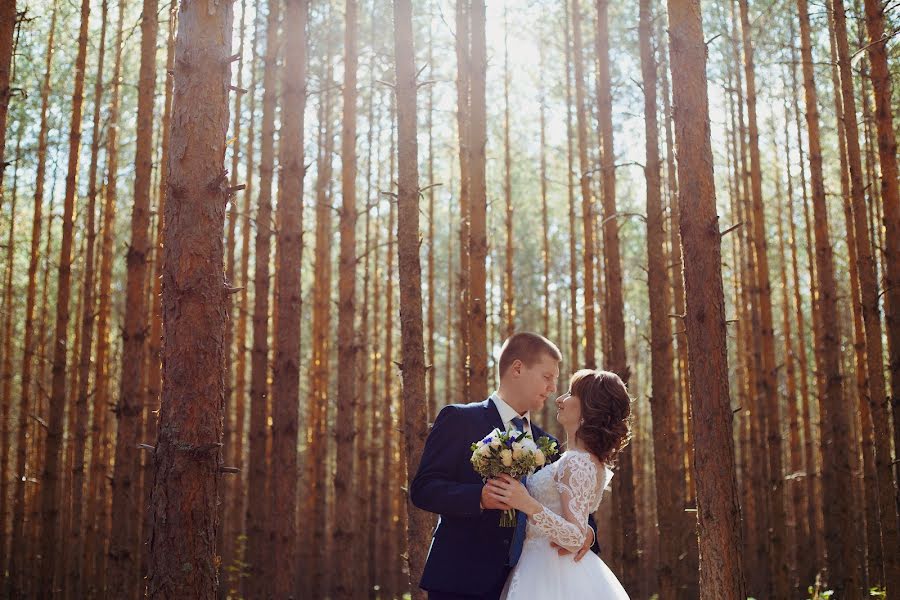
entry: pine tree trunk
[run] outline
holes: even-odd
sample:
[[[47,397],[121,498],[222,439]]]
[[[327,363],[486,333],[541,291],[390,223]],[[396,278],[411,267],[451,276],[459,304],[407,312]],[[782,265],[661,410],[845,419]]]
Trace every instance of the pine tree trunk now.
[[[269,0],[266,33],[266,49],[263,61],[263,106],[260,137],[261,141],[259,195],[256,216],[253,325],[251,361],[248,492],[246,518],[247,548],[246,561],[249,575],[244,584],[244,593],[248,598],[269,598],[273,578],[269,516],[268,503],[270,489],[267,468],[268,391],[269,317],[270,272],[272,223],[272,180],[274,168],[274,126],[277,97],[277,68],[280,0]]]
[[[849,425],[842,387],[840,365],[840,332],[837,326],[837,303],[833,256],[829,232],[822,164],[817,93],[815,88],[808,7],[806,0],[797,0],[801,39],[801,52],[804,81],[813,209],[815,222],[816,278],[819,287],[818,308],[820,322],[835,325],[822,328],[816,353],[820,355],[820,370],[825,381],[825,393],[822,399],[823,445],[823,488],[830,490],[851,480],[849,450]],[[825,541],[828,558],[829,584],[840,593],[854,598],[859,593],[857,564],[852,556],[854,546],[846,541],[854,538],[848,528],[855,527],[852,521],[851,495],[837,494],[829,501],[824,503]]]
[[[695,0],[668,0],[674,104],[678,109],[674,116],[681,212],[680,225],[685,264],[686,326],[690,364],[692,415],[710,425],[694,432],[696,485],[699,514],[700,580],[701,598],[745,598],[741,552],[740,515],[736,486],[727,372],[726,338],[720,242],[715,203],[706,76],[706,48],[703,36],[699,3]]]
[[[18,478],[11,477],[8,473],[12,445],[10,431],[13,372],[13,319],[16,309],[13,293],[14,256],[18,183],[19,167],[22,159],[21,142],[24,127],[20,124],[17,130],[16,148],[13,159],[14,169],[9,214],[9,230],[6,249],[6,271],[4,281],[3,304],[4,310],[3,327],[3,342],[0,348],[0,412],[0,429],[2,448],[0,448],[0,488],[0,535],[4,536],[0,548],[0,571],[3,575],[0,579],[5,579],[9,554],[6,545],[9,536],[7,525],[9,509],[8,496],[8,488],[10,481]]]
[[[274,557],[274,589],[276,597],[289,597],[296,589],[297,537],[296,511],[292,508],[297,504],[297,455],[301,313],[302,204],[304,177],[303,127],[306,98],[306,26],[308,6],[306,0],[291,0],[286,2],[285,23],[286,38],[282,85],[283,103],[280,139],[280,161],[282,169],[280,178],[278,211],[280,215],[280,226],[277,233],[279,252],[278,266],[277,319],[274,326],[278,333],[275,349],[272,393],[273,399],[272,452],[273,458],[271,504],[272,515],[278,515],[273,549]]]
[[[759,400],[765,404],[759,408],[765,412],[765,444],[768,460],[768,474],[766,504],[770,529],[768,536],[768,593],[778,598],[786,598],[789,594],[790,576],[788,570],[786,543],[787,528],[785,510],[782,451],[775,366],[774,328],[767,248],[767,238],[762,193],[762,180],[757,119],[754,55],[748,12],[748,0],[740,0],[745,75],[747,90],[747,104],[750,159],[750,177],[753,212],[753,247],[756,260],[756,271],[759,307],[761,350],[761,370],[759,374]]]
[[[469,147],[470,93],[471,67],[469,7],[471,0],[456,0],[457,105],[457,123],[459,150],[460,182],[459,198],[460,214],[460,267],[458,280],[459,290],[459,308],[458,315],[460,364],[459,369],[460,385],[459,402],[481,401],[473,396],[470,391],[471,369],[470,347],[471,349],[470,310],[470,210]]]
[[[677,433],[675,425],[680,416],[675,398],[674,349],[668,312],[670,297],[665,248],[665,219],[661,195],[661,162],[659,152],[656,85],[657,63],[653,52],[652,31],[652,10],[650,0],[641,0],[639,30],[645,122],[646,150],[648,276],[651,344],[651,377],[652,393],[650,398],[653,426],[653,440],[659,546],[659,564],[657,574],[660,600],[673,600],[684,597],[685,582],[682,578],[684,571],[681,565],[684,549],[692,532],[685,517],[681,495],[671,493],[684,483],[683,440]]]
[[[5,151],[7,124],[7,116],[10,99],[12,95],[11,88],[11,68],[14,49],[14,37],[18,22],[18,14],[15,0],[7,0],[0,9],[0,201],[2,201],[3,177],[6,168]]]
[[[401,322],[403,421],[406,455],[406,473],[413,474],[417,472],[427,432],[427,418],[425,398],[425,366],[421,296],[421,269],[419,253],[419,203],[416,108],[417,86],[412,24],[412,3],[408,0],[394,0],[394,26],[398,128],[398,228],[397,232]],[[402,495],[409,513],[408,542],[409,575],[413,586],[413,598],[424,599],[427,595],[418,585],[425,562],[431,529],[431,519],[427,513],[413,507],[408,498],[408,493]]]
[[[139,584],[139,564],[134,553],[139,533],[139,442],[141,422],[143,389],[143,367],[146,355],[147,315],[146,296],[144,292],[150,248],[149,234],[154,92],[156,67],[157,17],[157,0],[144,0],[141,24],[141,64],[138,85],[138,101],[134,196],[131,221],[131,241],[126,254],[127,274],[123,331],[122,374],[116,410],[117,429],[112,487],[112,518],[116,526],[112,528],[109,553],[111,594],[120,598],[135,598]]]
[[[74,458],[72,493],[72,522],[68,535],[67,545],[74,550],[69,559],[65,588],[74,598],[83,597],[84,556],[81,550],[84,544],[84,493],[85,453],[87,438],[89,385],[95,318],[95,292],[94,261],[96,232],[96,199],[98,192],[97,176],[101,131],[100,115],[103,98],[103,75],[108,7],[105,0],[101,3],[101,27],[98,54],[98,61],[94,91],[94,107],[92,119],[92,139],[90,155],[86,233],[85,264],[83,289],[84,299],[80,316],[82,323],[78,369],[79,381],[74,409],[77,429],[74,433]]]
[[[513,272],[515,247],[514,242],[514,230],[512,192],[512,161],[510,147],[510,123],[509,90],[510,82],[507,7],[504,7],[504,131],[504,175],[505,225],[506,239],[503,295],[504,301],[503,313],[505,317],[505,337],[510,337],[515,331],[515,305]]]
[[[895,450],[900,449],[900,350],[900,186],[898,182],[897,145],[893,121],[890,68],[887,57],[887,39],[884,33],[884,19],[885,3],[878,0],[864,0],[866,28],[869,36],[868,55],[871,66],[872,87],[874,92],[879,163],[881,172],[881,191],[885,232],[884,238],[885,276],[885,301],[886,323],[889,353],[889,369],[891,384],[891,401],[893,408],[893,438]],[[900,467],[894,466],[895,486],[900,486]]]
[[[357,172],[356,135],[357,128],[358,8],[356,0],[346,0],[345,59],[343,94],[343,116],[341,150],[342,164],[342,204],[340,212],[340,246],[338,291],[337,360],[342,372],[337,385],[337,417],[335,433],[337,448],[337,469],[334,481],[335,497],[342,499],[335,527],[335,546],[346,550],[351,547],[357,525],[357,509],[351,500],[354,496],[349,488],[355,468],[355,449],[357,430],[356,418],[358,399],[358,358],[359,341],[355,333],[356,303],[356,243],[357,203],[355,183]],[[353,586],[355,566],[347,561],[337,561],[335,598],[351,598],[354,592]]]
[[[540,158],[539,176],[540,180],[542,237],[541,251],[543,262],[543,322],[542,332],[545,337],[550,337],[550,252],[548,198],[548,186],[546,138],[546,92],[542,77],[545,71],[545,42],[543,29],[540,33],[539,58],[539,75],[538,84],[539,88]],[[546,402],[542,417],[542,423],[549,423],[549,403]],[[559,331],[560,343],[562,343],[561,331]],[[568,54],[568,44],[565,52]],[[572,355],[573,359],[577,355]]]
[[[488,253],[487,234],[486,148],[487,136],[486,113],[486,84],[487,56],[485,0],[471,0],[470,19],[471,50],[469,126],[467,142],[468,146],[470,237],[470,273],[469,290],[470,312],[470,396],[479,402],[488,395],[486,284],[486,261]]]
[[[70,314],[69,305],[71,282],[72,244],[75,208],[76,182],[80,154],[81,128],[81,117],[86,59],[87,32],[90,13],[90,0],[82,0],[80,24],[76,62],[69,135],[69,148],[63,212],[62,234],[58,267],[55,332],[53,338],[52,380],[50,393],[48,429],[41,486],[41,583],[38,597],[49,598],[55,593],[54,577],[60,553],[56,545],[61,532],[59,527],[61,466],[61,458],[63,438],[63,423],[66,395],[67,337]]]
[[[900,590],[900,553],[889,550],[900,547],[900,534],[898,530],[897,497],[891,462],[891,442],[890,423],[882,357],[884,353],[880,318],[877,277],[867,221],[856,114],[846,23],[843,0],[834,0],[834,24],[843,101],[843,110],[851,188],[851,200],[856,241],[863,317],[866,340],[868,376],[868,395],[875,432],[875,457],[878,480],[879,505],[881,509],[881,531],[883,548],[887,549],[884,555],[885,586],[889,594]]]
[[[570,352],[569,369],[570,373],[574,373],[579,362],[579,343],[577,309],[577,298],[578,294],[577,277],[578,260],[577,253],[577,235],[576,206],[574,176],[574,154],[573,143],[575,136],[573,129],[573,101],[572,97],[573,61],[573,52],[570,33],[572,29],[572,19],[570,13],[569,0],[565,0],[564,5],[566,21],[565,26],[565,37],[566,83],[565,87],[566,101],[567,177],[569,235],[569,268],[570,282],[569,286],[570,324]]]
[[[230,3],[218,6],[186,3],[181,6],[176,47],[170,157],[168,167],[168,193],[164,223],[165,251],[163,277],[163,386],[158,439],[153,455],[157,469],[151,503],[154,517],[149,543],[148,597],[214,599],[218,580],[215,546],[220,479],[224,393],[225,324],[228,291],[223,282],[224,254],[222,235],[228,193],[224,165],[228,116],[232,15]]]
[[[55,2],[51,14],[50,30],[47,45],[44,76],[41,89],[40,123],[37,144],[37,158],[30,255],[28,271],[24,323],[22,367],[20,377],[20,394],[19,398],[15,472],[17,476],[13,502],[11,549],[26,547],[25,524],[28,431],[30,422],[29,414],[35,410],[33,404],[33,375],[35,348],[35,329],[34,316],[37,299],[37,276],[43,215],[44,191],[47,157],[47,139],[49,124],[47,117],[51,87],[51,77],[57,10]],[[11,552],[7,584],[4,591],[10,597],[25,596],[29,583],[25,576],[26,554],[22,552]]]
[[[573,54],[576,101],[577,128],[579,157],[579,176],[582,199],[582,213],[584,244],[583,250],[584,322],[584,337],[585,341],[584,368],[596,368],[595,333],[595,323],[596,317],[594,295],[595,288],[594,277],[594,212],[591,188],[590,167],[588,160],[588,142],[587,128],[588,116],[586,111],[584,63],[581,30],[582,16],[578,0],[572,0]]]
[[[428,155],[427,161],[428,179],[428,230],[427,287],[428,291],[427,320],[427,351],[426,360],[429,367],[426,372],[428,391],[428,403],[427,422],[433,422],[438,410],[436,391],[436,365],[435,346],[436,330],[435,307],[435,223],[434,219],[435,197],[435,161],[433,124],[434,106],[434,86],[428,86],[427,117]],[[430,77],[434,79],[434,33],[430,27],[428,33],[428,60]],[[371,183],[371,157],[369,163],[369,175],[368,179]],[[369,148],[371,148],[371,133],[374,127],[370,125],[369,131],[370,139]],[[367,341],[363,335],[363,344]],[[366,255],[368,258],[368,242]],[[370,272],[366,268],[366,276]],[[372,116],[370,107],[370,121]],[[452,276],[448,284],[452,283]],[[370,211],[367,211],[367,220]]]

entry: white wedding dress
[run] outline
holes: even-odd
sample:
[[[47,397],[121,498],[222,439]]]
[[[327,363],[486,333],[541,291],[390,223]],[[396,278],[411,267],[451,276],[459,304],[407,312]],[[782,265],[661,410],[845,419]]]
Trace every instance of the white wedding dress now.
[[[562,556],[551,546],[553,542],[574,552],[580,549],[589,533],[588,516],[596,510],[613,474],[604,464],[601,471],[588,453],[580,450],[568,450],[556,461],[527,478],[526,486],[530,494],[543,505],[543,509],[528,519],[525,539],[519,561],[511,572],[501,596],[501,600],[563,600],[567,599],[628,600],[628,595],[614,574],[594,552],[589,551],[580,562],[575,562],[573,554]],[[570,516],[575,524],[565,517]]]

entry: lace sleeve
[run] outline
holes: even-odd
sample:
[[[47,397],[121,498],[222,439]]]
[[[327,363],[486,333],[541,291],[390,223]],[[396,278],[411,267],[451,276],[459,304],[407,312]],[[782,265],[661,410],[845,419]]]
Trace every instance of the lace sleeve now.
[[[553,542],[573,552],[581,548],[586,538],[588,527],[588,516],[595,505],[598,493],[598,473],[597,468],[589,456],[580,452],[568,455],[559,465],[556,475],[556,485],[561,497],[562,515],[558,515],[545,506],[541,510],[530,517],[531,523]]]

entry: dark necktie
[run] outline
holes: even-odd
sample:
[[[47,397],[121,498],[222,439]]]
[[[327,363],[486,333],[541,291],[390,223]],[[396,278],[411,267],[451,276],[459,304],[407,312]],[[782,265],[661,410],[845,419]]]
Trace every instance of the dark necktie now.
[[[511,541],[508,562],[510,567],[514,567],[520,557],[525,538],[527,519],[527,515],[523,512],[517,510],[517,524]],[[515,428],[521,432],[525,432],[528,420],[517,416],[512,419],[511,422]],[[526,483],[527,476],[522,478],[522,485]]]

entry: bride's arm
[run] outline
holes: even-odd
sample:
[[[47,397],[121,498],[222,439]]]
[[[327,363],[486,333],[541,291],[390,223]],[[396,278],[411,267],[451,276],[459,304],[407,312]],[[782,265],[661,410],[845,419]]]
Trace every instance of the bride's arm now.
[[[587,521],[598,476],[596,467],[588,456],[581,454],[575,454],[565,457],[565,462],[559,466],[560,470],[557,486],[562,502],[562,514],[557,514],[530,496],[521,484],[505,477],[510,495],[507,503],[527,514],[532,525],[542,532],[553,542],[571,552],[580,550],[586,539],[589,530]]]

